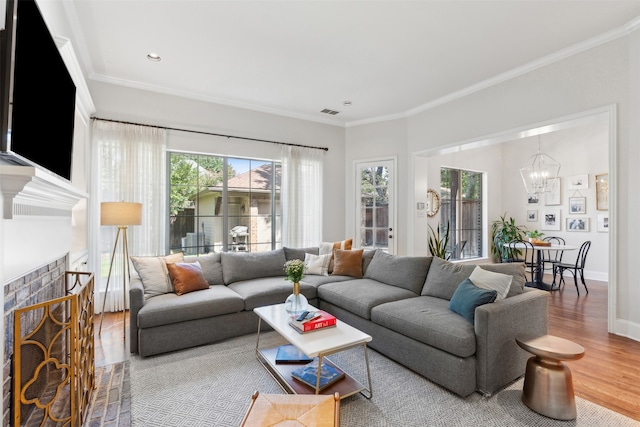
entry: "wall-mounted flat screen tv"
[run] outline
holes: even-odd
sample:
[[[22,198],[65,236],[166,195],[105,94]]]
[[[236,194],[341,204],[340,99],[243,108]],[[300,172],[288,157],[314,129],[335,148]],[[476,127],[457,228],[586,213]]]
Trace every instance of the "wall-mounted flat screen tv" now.
[[[35,1],[31,0],[8,0],[5,24],[1,40],[2,47],[1,92],[2,100],[0,121],[1,139],[0,154],[4,163],[39,166],[67,180],[71,179],[76,94],[76,88],[46,23]]]

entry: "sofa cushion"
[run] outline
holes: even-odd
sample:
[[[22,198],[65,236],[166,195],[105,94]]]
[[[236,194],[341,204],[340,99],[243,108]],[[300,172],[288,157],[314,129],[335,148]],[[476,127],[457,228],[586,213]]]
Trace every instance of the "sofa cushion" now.
[[[362,263],[363,249],[353,250],[346,250],[334,249],[333,253],[334,265],[333,270],[331,274],[334,275],[350,276],[356,278],[362,278]]]
[[[169,293],[149,298],[138,312],[137,321],[138,328],[148,328],[221,315],[239,312],[244,309],[244,302],[241,296],[234,292],[224,285],[214,285],[208,289],[179,296],[174,293]],[[190,333],[187,328],[184,333]]]
[[[148,256],[143,257],[131,256],[130,258],[142,282],[144,290],[144,296],[145,300],[154,296],[175,292],[173,287],[166,264],[176,262],[182,262],[184,258],[183,253],[178,253],[160,257]]]
[[[482,289],[476,286],[473,283],[470,279],[464,279],[459,285],[449,303],[449,309],[462,316],[472,324],[474,323],[475,313],[475,309],[482,305],[496,301],[497,291],[495,290]]]
[[[365,249],[362,256],[362,265],[363,277],[366,272],[375,254],[378,250],[374,249],[374,250],[369,249],[369,250]]]
[[[242,297],[244,301],[244,309],[248,311],[261,306],[284,303],[287,297],[293,293],[293,284],[290,282],[278,277],[264,277],[266,278],[255,279],[235,282],[227,286]],[[317,297],[317,292],[316,287],[304,282],[300,282],[300,292],[309,300],[313,299]]]
[[[205,278],[200,264],[197,261],[193,263],[172,263],[166,264],[171,278],[174,290],[177,295],[181,295],[200,290],[208,289],[209,285]]]
[[[376,251],[368,267],[364,277],[373,279],[390,285],[407,289],[419,295],[425,283],[428,269],[431,263],[432,257],[421,257],[399,256],[391,255],[381,251]]]
[[[507,294],[507,298],[523,293],[524,291],[526,280],[526,271],[524,263],[497,263],[493,264],[480,264],[480,267],[486,270],[511,275],[513,278],[509,290]]]
[[[421,296],[382,304],[373,308],[371,312],[371,320],[375,323],[423,343],[460,357],[469,357],[476,353],[476,339],[473,325],[457,314],[451,311],[448,307],[449,301],[437,297]]]
[[[210,285],[220,285],[224,284],[224,279],[222,270],[221,257],[221,253],[211,253],[211,254],[196,256],[185,257],[183,262],[193,262],[198,261],[201,266],[205,278]]]
[[[509,275],[490,271],[484,269],[480,266],[476,266],[469,278],[474,285],[482,289],[493,290],[497,291],[496,300],[500,300],[505,298],[510,288],[513,277]]]
[[[346,276],[341,276],[331,275],[325,276],[311,275],[307,275],[301,280],[300,284],[305,283],[312,286],[317,287],[324,284],[348,280],[352,280],[354,277]]]
[[[280,276],[285,276],[284,265],[287,262],[284,251],[281,247],[280,249],[265,252],[241,253],[223,252],[221,255],[221,262],[223,271],[224,283],[229,284],[236,282],[258,278]]]
[[[289,260],[297,259],[304,260],[307,253],[315,255],[319,255],[319,247],[296,248],[282,247],[285,253],[286,261],[291,261]]]
[[[306,253],[304,258],[305,268],[305,275],[315,275],[328,276],[329,265],[331,260],[331,254],[317,255]]]
[[[371,279],[353,279],[344,281],[328,283],[322,285],[318,287],[318,297],[327,302],[347,310],[365,319],[370,319],[372,308],[380,304],[407,298],[417,297],[417,294],[402,288],[393,287]]]
[[[424,296],[432,296],[448,300],[450,300],[460,283],[465,279],[469,277],[476,265],[456,264],[437,257],[434,257],[429,268],[425,283],[421,293]]]

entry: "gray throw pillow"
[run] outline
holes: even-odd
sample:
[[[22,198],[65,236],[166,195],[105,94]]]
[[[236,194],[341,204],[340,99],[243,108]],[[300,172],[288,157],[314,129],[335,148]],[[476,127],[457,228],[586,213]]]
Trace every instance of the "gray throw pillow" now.
[[[373,279],[386,284],[406,289],[419,295],[423,287],[432,259],[432,257],[402,256],[391,255],[381,251],[377,251],[367,268],[364,278]]]
[[[440,298],[450,300],[459,285],[462,281],[470,276],[476,265],[456,264],[437,257],[434,257],[431,263],[421,295],[426,296],[431,296]]]
[[[224,280],[225,284],[229,284],[240,281],[266,277],[285,276],[284,265],[286,261],[285,253],[283,249],[277,249],[273,251],[249,253],[223,252],[221,255],[221,260]]]

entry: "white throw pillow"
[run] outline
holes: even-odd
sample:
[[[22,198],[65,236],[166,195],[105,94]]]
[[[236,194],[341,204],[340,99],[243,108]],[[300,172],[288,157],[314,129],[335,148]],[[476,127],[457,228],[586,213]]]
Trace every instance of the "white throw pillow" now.
[[[166,264],[169,263],[183,262],[184,257],[182,252],[162,257],[140,257],[130,256],[131,260],[142,282],[144,290],[144,296],[145,300],[154,296],[174,292],[173,285]]]
[[[328,276],[329,271],[329,267],[332,257],[332,253],[321,255],[314,255],[306,252],[304,261],[306,269],[305,273],[311,275],[319,275]]]
[[[508,294],[513,277],[505,274],[493,272],[483,269],[479,266],[476,266],[469,278],[477,287],[490,290],[496,290],[497,294],[496,301],[504,299]]]

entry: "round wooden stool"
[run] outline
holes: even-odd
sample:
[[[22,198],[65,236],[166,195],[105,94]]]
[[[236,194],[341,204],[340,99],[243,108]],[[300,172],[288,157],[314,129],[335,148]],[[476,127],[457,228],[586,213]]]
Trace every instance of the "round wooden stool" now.
[[[520,347],[534,355],[527,362],[522,397],[523,403],[536,412],[548,417],[561,420],[573,420],[577,416],[571,371],[562,361],[578,360],[584,356],[585,351],[582,346],[566,339],[550,335],[545,335],[539,337],[525,336],[517,337],[516,342]]]

